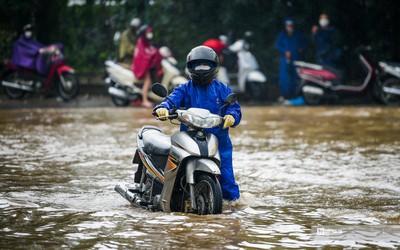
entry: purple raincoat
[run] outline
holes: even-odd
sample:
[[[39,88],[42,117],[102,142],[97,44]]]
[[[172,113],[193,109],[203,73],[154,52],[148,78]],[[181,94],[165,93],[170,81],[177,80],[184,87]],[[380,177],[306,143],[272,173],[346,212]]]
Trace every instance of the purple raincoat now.
[[[42,48],[46,47],[46,46],[31,38],[29,39],[22,35],[21,35],[14,44],[13,47],[12,58],[12,62],[15,66],[25,68],[36,71],[43,75],[47,74],[49,66],[45,59],[40,56],[39,51]]]

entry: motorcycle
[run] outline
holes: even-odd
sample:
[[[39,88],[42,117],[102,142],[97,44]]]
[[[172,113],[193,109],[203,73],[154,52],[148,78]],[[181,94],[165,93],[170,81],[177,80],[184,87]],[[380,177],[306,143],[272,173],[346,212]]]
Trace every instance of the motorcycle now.
[[[15,66],[9,61],[4,61],[1,77],[1,84],[4,88],[5,94],[11,99],[20,99],[28,92],[40,92],[44,87],[47,91],[50,87],[55,88],[61,98],[66,101],[73,99],[79,93],[79,83],[73,68],[64,64],[64,56],[59,46],[55,45],[51,45],[43,49],[40,56],[45,57],[47,62],[52,63],[48,71],[47,75],[42,75],[38,72],[30,69],[22,68]]]
[[[144,126],[137,135],[137,143],[138,147],[133,158],[133,164],[138,164],[138,170],[135,176],[136,187],[130,189],[123,184],[116,185],[115,190],[133,205],[154,211],[196,213],[200,215],[211,214],[220,214],[222,210],[222,191],[219,183],[220,169],[220,158],[217,139],[214,134],[206,133],[204,129],[219,126],[223,121],[221,114],[222,109],[236,102],[236,95],[232,93],[227,98],[218,115],[210,113],[207,109],[191,108],[187,110],[182,110],[175,107],[169,111],[169,116],[156,118],[162,120],[177,120],[189,127],[187,132],[177,132],[170,137],[162,133],[159,128],[152,126]],[[152,91],[157,95],[168,100],[166,88],[160,84],[153,84]]]
[[[237,65],[237,72],[231,72],[235,69],[227,69],[221,66],[217,77],[220,81],[227,83],[232,90],[237,93],[242,93],[246,95],[248,99],[255,100],[261,100],[265,99],[265,85],[267,81],[267,77],[259,70],[259,66],[257,61],[253,54],[249,50],[249,44],[243,39],[241,39],[229,46],[229,54],[225,59],[229,65],[233,63],[228,61],[234,61],[233,64]]]
[[[380,70],[378,77],[381,90],[380,93],[380,98],[383,103],[387,105],[400,105],[400,64],[398,63],[383,62],[379,62]]]
[[[117,63],[112,60],[107,60],[105,63],[105,69],[106,73],[105,82],[109,86],[108,91],[114,104],[117,106],[126,106],[133,101],[140,101],[142,97],[141,87],[143,83],[143,80],[137,79],[131,70],[127,67]],[[181,76],[180,70],[176,67],[177,62],[171,55],[169,49],[165,47],[161,47],[160,52],[163,57],[161,64],[163,72],[161,83],[169,90],[171,90],[177,86],[188,81],[185,77]],[[149,92],[149,98],[155,101],[160,101],[162,100],[151,92]]]
[[[340,71],[320,65],[308,63],[301,61],[295,61],[295,66],[297,66],[297,70],[300,81],[300,92],[306,104],[311,105],[316,105],[331,101],[337,101],[347,96],[352,97],[355,95],[365,95],[371,90],[374,97],[379,98],[379,88],[377,81],[376,70],[368,57],[366,52],[370,50],[370,47],[361,47],[356,50],[357,57],[365,71],[365,77],[361,83],[355,84],[357,85],[345,83]]]

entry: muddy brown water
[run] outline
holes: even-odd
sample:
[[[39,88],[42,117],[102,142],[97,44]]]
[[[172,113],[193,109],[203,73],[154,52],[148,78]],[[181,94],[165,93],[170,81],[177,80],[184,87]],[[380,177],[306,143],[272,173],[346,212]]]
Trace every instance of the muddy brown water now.
[[[400,248],[400,112],[399,108],[373,107],[309,107],[299,108],[277,107],[244,107],[242,124],[230,131],[234,147],[234,164],[236,177],[241,189],[242,198],[236,203],[224,202],[223,215],[201,216],[177,213],[150,212],[133,207],[112,189],[119,182],[131,183],[135,169],[130,162],[136,146],[136,133],[144,124],[158,125],[167,133],[175,132],[179,128],[166,122],[154,121],[149,110],[136,108],[40,109],[0,110],[0,249],[57,249],[61,248],[94,249],[168,248],[217,249],[321,248],[334,246],[348,248]],[[331,236],[321,233],[320,228],[331,231]]]

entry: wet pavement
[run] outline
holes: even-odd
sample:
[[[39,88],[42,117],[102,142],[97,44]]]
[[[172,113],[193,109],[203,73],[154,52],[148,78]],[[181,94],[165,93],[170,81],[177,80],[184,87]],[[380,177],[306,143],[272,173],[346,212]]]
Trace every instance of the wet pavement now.
[[[149,110],[140,108],[113,108],[108,104],[101,107],[47,109],[0,109],[0,249],[58,249],[62,247],[82,249],[147,248],[233,249],[306,248],[330,247],[345,248],[400,248],[400,112],[399,108],[381,107],[243,107],[243,124],[230,131],[235,150],[233,155],[236,177],[241,189],[242,198],[237,203],[224,203],[223,215],[201,216],[177,213],[149,212],[133,207],[112,189],[119,182],[132,183],[135,167],[130,163],[136,146],[135,135],[144,124],[158,125],[167,133],[177,132],[178,127],[152,118]]]

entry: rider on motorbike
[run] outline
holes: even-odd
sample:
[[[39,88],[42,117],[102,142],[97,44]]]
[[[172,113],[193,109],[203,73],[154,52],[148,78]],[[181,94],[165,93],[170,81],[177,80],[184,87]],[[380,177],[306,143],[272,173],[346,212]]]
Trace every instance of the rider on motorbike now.
[[[12,62],[15,66],[29,69],[37,71],[40,73],[45,74],[47,69],[46,64],[42,61],[43,59],[39,56],[42,49],[46,47],[46,46],[40,43],[33,38],[33,34],[32,32],[33,28],[31,24],[28,24],[24,26],[22,35],[14,42],[12,54]]]
[[[166,100],[159,105],[154,109],[159,117],[167,117],[171,108],[184,106],[186,109],[193,108],[199,108],[208,109],[211,113],[218,114],[220,107],[223,105],[226,98],[232,91],[226,84],[215,79],[219,66],[219,62],[217,54],[210,48],[206,46],[198,46],[191,50],[187,57],[187,61],[186,65],[191,79],[186,83],[176,87]],[[222,112],[225,122],[222,126],[206,130],[216,136],[219,142],[218,147],[221,158],[221,175],[220,182],[224,199],[230,200],[234,200],[240,197],[238,184],[235,181],[232,163],[232,144],[229,135],[229,127],[237,126],[240,122],[241,118],[241,108],[238,103],[232,105],[223,109]],[[181,131],[187,130],[187,126],[181,125]]]
[[[26,24],[23,29],[23,34],[15,41],[13,45],[12,60],[13,65],[18,67],[27,69],[35,71],[41,75],[47,75],[52,64],[57,62],[63,58],[59,56],[57,60],[47,57],[47,53],[63,49],[63,45],[61,43],[57,43],[49,45],[42,44],[34,39],[32,32],[33,28],[31,24]],[[45,91],[48,91],[49,83],[45,87]]]

